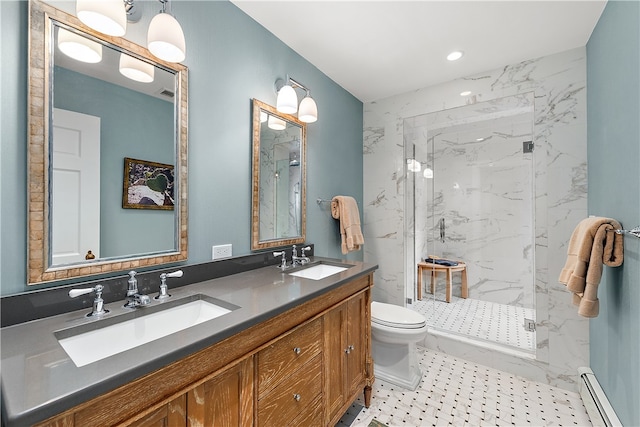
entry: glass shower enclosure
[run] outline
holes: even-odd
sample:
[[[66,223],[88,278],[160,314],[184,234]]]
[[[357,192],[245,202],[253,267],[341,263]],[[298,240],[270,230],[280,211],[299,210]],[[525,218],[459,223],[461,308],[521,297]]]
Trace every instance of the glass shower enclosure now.
[[[433,333],[447,334],[533,353],[535,349],[535,304],[534,215],[535,207],[533,146],[534,94],[528,93],[465,106],[404,119],[403,131],[406,168],[405,195],[406,289],[409,306],[425,315]],[[433,261],[423,264],[422,298],[418,300],[418,265],[427,258],[466,265],[468,295],[463,299],[461,271],[453,271],[450,302],[446,301],[446,269],[435,272]],[[436,285],[432,294],[432,279]]]

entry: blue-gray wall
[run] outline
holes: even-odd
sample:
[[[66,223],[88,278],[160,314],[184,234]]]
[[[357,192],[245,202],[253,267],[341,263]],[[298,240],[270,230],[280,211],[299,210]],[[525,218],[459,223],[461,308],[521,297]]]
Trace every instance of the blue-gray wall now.
[[[54,107],[100,117],[100,257],[112,257],[124,254],[135,254],[170,250],[177,247],[173,210],[158,210],[126,209],[122,208],[124,165],[124,157],[166,164],[175,165],[174,130],[174,110],[173,103],[59,67],[54,67],[54,94],[53,101]]]
[[[225,1],[181,1],[173,3],[173,12],[183,26],[187,44],[187,58],[185,62],[189,69],[189,264],[211,260],[211,245],[232,243],[234,256],[250,253],[251,170],[251,98],[275,105],[274,81],[288,74],[310,88],[319,110],[319,121],[308,125],[307,214],[307,241],[315,243],[317,255],[341,258],[339,230],[326,205],[319,207],[315,202],[317,197],[329,198],[336,194],[352,195],[359,201],[362,214],[362,103],[229,2]],[[2,119],[0,173],[1,198],[0,288],[3,296],[26,290],[26,105],[27,1],[0,1],[2,30]],[[148,23],[157,9],[155,2],[142,2],[144,16],[140,22],[129,26],[127,38],[144,45]],[[362,260],[362,251],[348,254],[349,259]]]
[[[640,225],[640,3],[636,1],[609,1],[587,45],[588,139],[588,214],[616,218],[628,229]],[[640,426],[640,239],[628,235],[624,241],[624,262],[620,268],[605,268],[599,288],[600,312],[598,317],[590,321],[590,365],[624,426]]]

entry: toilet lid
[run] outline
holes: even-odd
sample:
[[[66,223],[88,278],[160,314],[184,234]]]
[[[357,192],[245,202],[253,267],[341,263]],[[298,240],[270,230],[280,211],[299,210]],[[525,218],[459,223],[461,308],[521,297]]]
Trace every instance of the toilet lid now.
[[[424,316],[414,311],[407,308],[391,304],[377,302],[373,301],[371,305],[371,312],[372,322],[378,324],[396,328],[409,329],[420,328],[426,325],[426,320]]]

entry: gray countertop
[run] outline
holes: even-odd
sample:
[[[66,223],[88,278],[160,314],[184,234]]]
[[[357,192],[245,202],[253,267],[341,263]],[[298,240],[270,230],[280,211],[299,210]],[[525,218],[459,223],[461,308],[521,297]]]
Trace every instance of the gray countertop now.
[[[54,332],[101,320],[85,317],[87,310],[76,311],[7,327],[1,329],[1,363],[0,367],[3,417],[7,427],[28,425],[43,420],[100,395],[220,341],[359,277],[370,273],[378,267],[372,264],[315,257],[312,262],[322,261],[351,265],[348,269],[320,280],[313,280],[292,276],[271,266],[206,281],[170,290],[171,301],[200,293],[241,307],[222,316],[79,368],[74,363],[57,341]],[[123,301],[104,305],[110,312],[106,317],[114,317],[131,311],[122,307]],[[152,306],[165,303],[152,299]],[[143,312],[147,307],[135,309]]]

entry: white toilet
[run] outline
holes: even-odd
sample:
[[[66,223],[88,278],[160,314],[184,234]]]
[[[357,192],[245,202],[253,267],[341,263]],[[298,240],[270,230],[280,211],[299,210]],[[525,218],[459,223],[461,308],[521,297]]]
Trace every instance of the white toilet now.
[[[373,301],[371,305],[372,331],[372,351],[374,363],[374,374],[377,378],[408,389],[415,390],[420,382],[422,374],[419,368],[416,352],[416,343],[421,342],[426,337],[428,329],[425,317],[414,311],[400,306]]]

